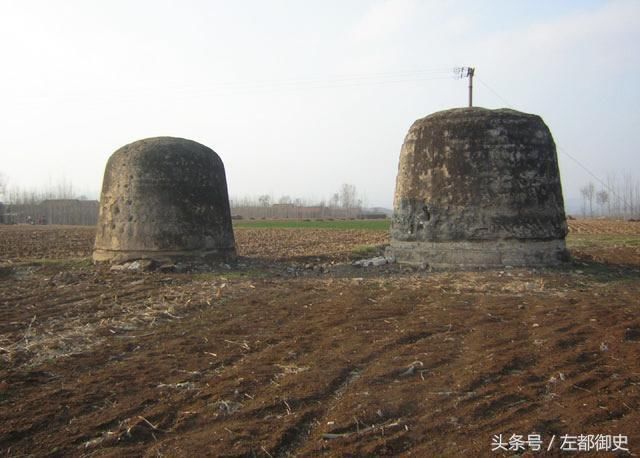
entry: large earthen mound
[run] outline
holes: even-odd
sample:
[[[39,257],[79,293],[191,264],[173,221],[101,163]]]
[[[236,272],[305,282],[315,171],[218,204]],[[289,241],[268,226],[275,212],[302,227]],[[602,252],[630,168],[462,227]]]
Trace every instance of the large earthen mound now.
[[[540,117],[508,109],[461,108],[439,112],[416,121],[409,130],[401,150],[394,205],[394,215],[391,233],[391,252],[399,262],[410,264],[428,264],[434,267],[477,267],[539,265],[558,264],[566,255],[564,240],[567,230],[555,145],[551,133]]]
[[[123,262],[139,259],[148,259],[162,262],[189,261],[206,262],[224,260],[235,257],[235,245],[230,212],[224,165],[218,155],[208,147],[186,139],[167,137],[159,137],[137,141],[118,149],[109,159],[106,167],[102,190],[96,239],[93,255],[95,261]]]

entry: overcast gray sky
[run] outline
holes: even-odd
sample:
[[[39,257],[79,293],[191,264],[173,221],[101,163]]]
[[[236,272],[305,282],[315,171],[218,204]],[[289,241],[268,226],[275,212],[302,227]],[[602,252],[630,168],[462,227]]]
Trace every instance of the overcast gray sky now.
[[[431,112],[466,105],[466,81],[452,78],[453,66],[476,66],[475,105],[493,108],[508,106],[543,116],[560,148],[603,179],[609,173],[638,175],[640,134],[638,74],[640,67],[640,1],[430,1],[408,0],[343,1],[258,1],[0,0],[0,170],[15,187],[44,187],[65,177],[80,192],[97,198],[107,158],[120,146],[145,137],[168,135],[194,139],[214,149],[225,163],[231,196],[268,194],[319,199],[330,196],[343,183],[353,183],[371,205],[391,207],[400,146],[411,122]],[[566,198],[579,197],[579,188],[592,178],[561,151],[559,157]]]

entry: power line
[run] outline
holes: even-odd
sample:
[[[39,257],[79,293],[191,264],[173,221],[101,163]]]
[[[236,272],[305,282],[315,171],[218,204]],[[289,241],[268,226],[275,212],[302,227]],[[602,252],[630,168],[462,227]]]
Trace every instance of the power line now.
[[[104,88],[98,87],[93,88],[91,96],[116,97],[138,96],[141,92],[146,93],[153,92],[178,93],[185,95],[224,95],[241,93],[249,93],[273,90],[302,90],[325,89],[360,86],[421,82],[443,79],[448,79],[451,71],[450,67],[407,71],[381,72],[354,74],[342,74],[323,76],[297,77],[280,79],[262,80],[246,80],[222,81],[202,86],[192,84],[164,85],[156,87],[148,86],[133,88],[117,88],[113,91],[109,91]],[[43,99],[60,96],[85,98],[88,94],[84,93],[43,95],[32,94],[30,98]]]
[[[195,93],[199,95],[225,95],[229,93],[250,93],[263,90],[302,90],[325,89],[382,85],[404,83],[412,83],[448,79],[450,77],[444,76],[424,76],[384,78],[353,78],[343,79],[292,81],[254,84],[244,84],[244,83],[225,85],[216,85],[210,88],[195,89]],[[183,87],[175,90],[183,92],[190,93],[192,89],[191,87]]]
[[[477,80],[484,86],[505,103],[507,107],[512,108],[513,108],[509,102],[501,96],[498,92],[493,89],[481,79],[478,76]]]
[[[624,196],[620,196],[617,192],[576,158],[570,154],[560,145],[556,145],[558,151],[563,154],[569,158],[590,176],[595,180],[615,197],[622,200],[625,205],[628,205],[626,200]],[[478,81],[500,99],[505,102],[507,107],[513,109],[513,105],[503,97],[495,90],[478,77],[477,79]]]

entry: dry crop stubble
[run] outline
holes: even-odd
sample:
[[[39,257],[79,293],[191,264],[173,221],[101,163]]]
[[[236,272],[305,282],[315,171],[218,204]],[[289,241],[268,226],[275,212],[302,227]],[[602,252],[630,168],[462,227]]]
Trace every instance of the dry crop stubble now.
[[[241,254],[248,257],[245,268],[221,268],[208,273],[115,272],[73,259],[90,250],[93,228],[1,227],[0,328],[0,450],[14,454],[119,455],[312,455],[489,455],[491,434],[540,432],[548,440],[552,434],[627,434],[633,452],[640,443],[640,304],[640,266],[634,250],[634,223],[618,223],[627,242],[609,241],[600,221],[582,233],[575,263],[559,269],[508,269],[478,272],[440,272],[350,267],[348,261],[358,246],[385,243],[387,232],[308,229],[238,228],[236,234]],[[288,267],[315,257],[346,267],[301,275]]]

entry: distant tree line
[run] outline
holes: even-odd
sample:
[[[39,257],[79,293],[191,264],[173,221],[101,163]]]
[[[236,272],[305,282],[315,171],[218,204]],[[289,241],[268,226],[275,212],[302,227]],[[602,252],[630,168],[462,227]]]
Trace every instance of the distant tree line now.
[[[79,196],[75,193],[71,182],[63,178],[57,184],[41,189],[29,189],[16,186],[9,186],[6,177],[0,173],[0,224],[68,224],[91,225],[96,224],[98,211],[98,202],[94,200],[89,200],[84,196]]]
[[[339,190],[328,198],[315,202],[300,198],[293,198],[287,195],[276,198],[266,194],[255,197],[232,198],[230,202],[232,215],[237,218],[293,219],[342,218],[354,218],[363,216],[363,206],[364,198],[359,195],[354,185],[344,183]]]
[[[633,218],[640,218],[640,181],[630,175],[625,175],[619,180],[615,174],[608,175],[605,183],[603,183],[598,187],[591,181],[580,189],[582,201],[582,217]]]
[[[74,202],[87,200],[86,196],[79,196],[75,193],[72,183],[66,179],[61,179],[54,185],[42,189],[24,188],[17,186],[8,186],[5,176],[0,173],[0,202],[4,203],[0,217],[0,222],[24,223],[33,221],[46,223],[71,224],[70,221],[82,221],[75,224],[91,224],[98,206]],[[314,202],[300,198],[295,198],[285,195],[276,199],[267,194],[256,197],[234,198],[230,200],[232,216],[246,218],[285,219],[299,219],[375,217],[384,217],[385,215],[364,214],[363,207],[364,197],[360,195],[354,185],[345,183],[327,199]]]
[[[88,200],[86,196],[77,194],[74,190],[73,184],[65,178],[60,179],[58,182],[39,189],[33,188],[23,188],[19,186],[10,186],[5,176],[0,173],[0,200],[6,204],[19,205],[35,204],[47,200],[69,199]]]

